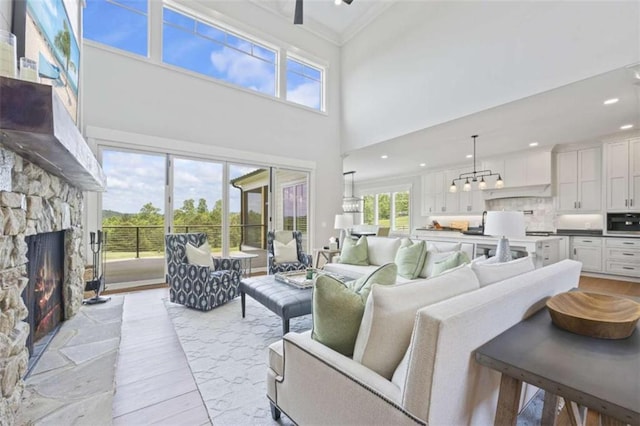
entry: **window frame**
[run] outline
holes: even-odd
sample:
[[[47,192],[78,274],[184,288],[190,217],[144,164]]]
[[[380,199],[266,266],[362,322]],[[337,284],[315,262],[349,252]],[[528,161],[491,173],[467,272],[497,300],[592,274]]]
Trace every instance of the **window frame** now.
[[[397,234],[401,234],[406,235],[410,234],[412,225],[412,185],[403,185],[395,187],[375,188],[364,190],[358,195],[364,198],[368,196],[373,198],[373,223],[365,223],[364,210],[360,216],[360,223],[379,226],[380,214],[379,216],[380,209],[379,207],[380,195],[388,195],[390,204],[389,209],[389,226],[391,231]],[[406,231],[397,229],[396,219],[396,210],[395,201],[397,193],[402,193],[407,192],[408,202],[408,223]]]
[[[81,41],[89,46],[157,66],[193,77],[275,101],[284,103],[289,106],[324,115],[328,115],[327,89],[328,85],[330,64],[327,60],[304,51],[290,43],[283,41],[214,10],[208,9],[198,4],[191,4],[187,7],[172,0],[151,1],[147,0],[147,55],[144,56],[83,37]],[[169,64],[163,62],[162,30],[164,22],[163,13],[164,7],[219,28],[272,50],[277,53],[275,95],[267,94],[185,68]],[[286,61],[289,57],[322,71],[321,96],[321,109],[316,109],[286,99]]]
[[[296,54],[286,50],[286,54],[282,61],[283,67],[284,81],[288,82],[287,76],[289,71],[287,63],[289,59],[293,60],[305,66],[316,69],[320,72],[320,105],[319,109],[314,108],[309,106],[291,101],[287,99],[287,86],[283,87],[283,92],[280,97],[285,101],[292,104],[298,105],[311,110],[322,112],[326,112],[326,105],[325,101],[326,95],[326,83],[327,67],[317,63],[301,55]],[[311,78],[303,74],[301,74],[295,71],[291,71],[305,78]]]
[[[298,228],[298,204],[295,198],[297,195],[297,187],[305,187],[306,195],[306,199],[309,200],[309,188],[307,180],[301,181],[291,182],[281,186],[282,194],[282,214],[283,228],[285,227],[284,225],[286,216],[285,211],[285,196],[284,194],[287,189],[292,189],[294,197],[293,208],[293,227],[292,231],[300,231],[304,233],[308,234],[309,230],[308,229],[309,218],[308,210],[306,217],[307,225],[307,229],[303,231]]]
[[[151,21],[153,0],[145,0],[147,7],[146,13],[123,4],[118,0],[103,0],[106,2],[136,14],[145,16],[147,24],[146,27],[146,53],[143,55],[98,41],[92,39],[86,38],[84,29],[85,21],[84,11],[82,11],[82,31],[81,44],[88,42],[92,46],[104,49],[111,52],[127,56],[131,58],[140,60],[141,59],[149,60],[152,56],[152,20]]]
[[[236,88],[268,97],[278,99],[281,93],[280,80],[280,75],[282,71],[282,64],[281,49],[277,46],[260,39],[237,30],[217,21],[180,7],[171,2],[163,1],[160,8],[161,15],[160,20],[159,36],[160,54],[158,61],[162,66],[168,67],[209,79]],[[165,25],[169,25],[179,30],[187,32],[186,29],[170,22],[165,22],[164,15],[165,9],[182,15],[194,21],[195,27],[188,33],[192,35],[220,45],[264,62],[270,64],[267,60],[253,53],[254,45],[274,53],[274,94],[267,93],[252,89],[239,84],[196,71],[182,66],[164,62],[164,29]],[[225,43],[221,42],[198,32],[197,28],[197,24],[201,24],[212,27],[217,30],[225,33]],[[251,45],[251,54],[228,43],[226,38],[230,35],[237,38]]]

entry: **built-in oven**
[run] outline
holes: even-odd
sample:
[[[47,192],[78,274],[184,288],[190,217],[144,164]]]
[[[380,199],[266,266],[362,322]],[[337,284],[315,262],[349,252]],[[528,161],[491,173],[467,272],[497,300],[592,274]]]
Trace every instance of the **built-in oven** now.
[[[634,235],[640,235],[640,211],[635,213],[607,213],[607,221],[606,228],[607,234]]]

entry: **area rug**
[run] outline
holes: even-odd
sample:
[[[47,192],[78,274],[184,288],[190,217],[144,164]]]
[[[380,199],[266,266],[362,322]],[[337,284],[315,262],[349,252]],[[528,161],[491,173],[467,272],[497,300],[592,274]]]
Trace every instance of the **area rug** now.
[[[282,338],[282,323],[280,318],[249,297],[246,297],[246,317],[242,318],[239,298],[208,312],[202,312],[169,302],[165,299],[165,305],[172,321],[213,424],[220,425],[258,424],[263,425],[286,425],[293,424],[284,415],[280,423],[272,420],[266,395],[267,347]],[[290,319],[290,330],[299,332],[311,329],[311,315]]]
[[[242,319],[240,299],[236,299],[209,312],[202,312],[169,302],[165,299],[165,304],[211,419],[214,425],[293,425],[284,415],[279,423],[271,419],[266,392],[267,347],[282,337],[282,324],[281,319],[248,296],[246,302],[246,317]],[[518,418],[518,426],[537,426],[540,422],[543,392],[539,392]],[[298,332],[309,330],[312,326],[311,315],[291,319],[290,330]]]

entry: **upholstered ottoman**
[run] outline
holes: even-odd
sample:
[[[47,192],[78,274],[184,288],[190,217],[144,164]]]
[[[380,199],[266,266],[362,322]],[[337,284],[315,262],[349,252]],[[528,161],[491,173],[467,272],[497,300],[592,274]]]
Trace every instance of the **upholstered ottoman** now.
[[[241,297],[242,317],[245,318],[245,295],[249,295],[264,306],[283,319],[283,335],[289,332],[289,322],[290,318],[306,315],[312,313],[312,288],[300,289],[285,283],[276,280],[273,275],[268,275],[252,278],[242,278],[239,288]]]

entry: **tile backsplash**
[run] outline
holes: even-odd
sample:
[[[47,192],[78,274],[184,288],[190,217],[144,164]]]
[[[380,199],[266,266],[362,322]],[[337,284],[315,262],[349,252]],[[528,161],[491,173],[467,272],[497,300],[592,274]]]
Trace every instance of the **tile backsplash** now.
[[[556,230],[555,214],[553,198],[549,197],[525,197],[521,198],[511,198],[487,200],[486,205],[487,210],[499,210],[516,211],[520,210],[525,211],[525,225],[527,231],[552,231]],[[527,213],[531,210],[532,214]]]

